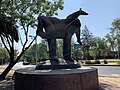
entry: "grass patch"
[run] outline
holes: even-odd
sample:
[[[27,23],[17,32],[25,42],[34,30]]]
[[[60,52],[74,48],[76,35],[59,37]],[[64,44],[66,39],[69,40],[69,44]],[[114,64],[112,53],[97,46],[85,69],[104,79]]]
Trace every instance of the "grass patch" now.
[[[92,61],[88,60],[84,62],[86,63],[84,64],[92,64]]]
[[[90,61],[92,60],[89,60],[85,61],[85,64],[100,64],[102,63],[98,60]]]
[[[120,60],[116,59],[102,59],[98,60],[82,60],[78,63],[82,65],[87,64],[103,64],[116,65],[120,65]]]
[[[116,62],[118,63],[116,64],[120,65],[120,60]]]

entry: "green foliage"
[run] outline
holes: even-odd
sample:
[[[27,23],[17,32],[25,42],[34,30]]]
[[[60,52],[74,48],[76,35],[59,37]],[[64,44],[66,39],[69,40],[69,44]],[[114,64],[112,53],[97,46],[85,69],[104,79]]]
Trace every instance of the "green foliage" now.
[[[35,60],[35,52],[36,48],[35,47],[36,45],[35,44],[31,46],[23,55],[22,59],[25,60],[32,62],[30,61]]]
[[[81,63],[84,64],[83,60]]]
[[[48,54],[46,41],[45,40],[41,40],[43,41],[38,45],[38,52],[37,50],[38,54],[38,59],[46,59],[47,58],[48,60]]]
[[[97,37],[93,37],[91,41],[90,48],[88,48],[90,56],[91,56],[95,59],[108,58],[117,58],[118,54],[118,53],[120,50],[120,37],[119,39],[120,35],[120,18],[115,18],[117,19],[114,19],[112,23],[112,27],[110,29],[110,33],[106,34],[107,35],[103,38]],[[84,55],[84,57],[87,57],[86,52],[84,45],[85,42],[83,42],[82,51]]]
[[[35,21],[38,19],[36,19],[36,15],[41,14],[39,15],[44,15],[51,16],[55,14],[56,16],[57,14],[57,10],[60,9],[62,10],[63,8],[63,1],[61,0],[51,0],[53,1],[46,0],[48,1],[44,0],[35,0],[37,1],[33,0],[32,1],[30,0],[16,0],[10,1],[2,0],[0,3],[0,14],[4,14],[8,16],[12,17],[13,20],[11,21],[18,23],[17,25],[20,24],[18,25],[23,26],[23,24],[30,25],[32,27],[36,26],[35,25]]]
[[[6,60],[7,62],[9,58],[9,54],[5,48],[0,48],[0,64],[5,64]]]
[[[119,30],[120,32],[120,18],[117,18],[113,20],[112,25],[113,26],[112,30],[114,31],[117,30],[115,31]]]
[[[113,44],[113,50],[116,50],[117,52],[119,52],[120,49],[120,38],[119,38],[120,37],[120,18],[117,18],[113,20],[113,22],[112,22],[112,27],[110,28],[111,32],[110,32],[114,40],[113,40],[114,41],[114,44]],[[120,54],[118,53],[118,54]],[[117,48],[116,48],[117,47]],[[116,53],[117,54],[117,53]],[[119,55],[118,56],[119,56]]]
[[[120,65],[120,60],[116,62],[118,63],[116,64]]]
[[[104,60],[104,64],[108,64],[108,61],[106,60]]]
[[[94,36],[93,41],[91,46],[90,55],[94,57],[95,61],[97,58],[98,57],[105,57],[107,55],[108,51],[107,45],[104,38],[96,37],[95,38]]]
[[[48,55],[47,50],[46,41],[44,40],[42,40],[42,42],[36,45],[37,44],[33,44],[24,54],[22,58],[23,59],[28,60],[26,61],[34,62],[36,59],[36,51],[37,53],[37,60],[46,59],[48,59]]]
[[[85,64],[101,64],[99,60],[93,60],[95,61],[87,60],[86,59]]]
[[[9,0],[4,0],[0,1],[0,14],[3,14],[10,18],[11,21],[18,26],[19,30],[23,30],[21,31],[23,32],[19,31],[21,32],[19,34],[21,45],[23,46],[21,50],[24,51],[20,54],[21,56],[23,52],[27,50],[32,43],[34,41],[28,42],[29,32],[30,34],[29,30],[35,29],[37,25],[37,16],[40,15],[44,15],[48,16],[57,15],[57,10],[60,9],[62,10],[63,8],[63,1],[61,0],[49,0],[51,1],[47,0],[11,0],[13,1]],[[6,45],[6,47],[9,52],[11,52],[11,49],[10,48],[14,49],[14,46],[13,42],[7,39],[8,46],[10,46],[8,49]],[[5,38],[3,42],[6,42]],[[32,40],[35,40],[35,36],[34,39]],[[25,38],[20,38],[22,37],[23,37]],[[11,46],[12,44],[13,46]]]
[[[90,60],[86,60],[85,63],[86,64],[93,64]]]
[[[2,48],[2,44],[3,45],[0,39],[0,48]]]
[[[100,64],[102,63],[98,60],[94,60],[93,64]]]
[[[8,59],[9,58],[9,54],[5,48],[0,48],[0,58],[3,59]]]
[[[2,42],[3,42],[5,47],[9,53],[10,57],[10,63],[9,65],[1,75],[0,79],[1,78],[4,79],[7,74],[10,70],[19,60],[26,50],[31,46],[33,42],[36,38],[36,34],[35,37],[29,42],[28,36],[29,38],[30,30],[34,30],[34,29],[36,30],[37,23],[37,19],[38,15],[46,15],[48,16],[57,15],[57,10],[59,9],[63,9],[63,4],[62,0],[1,0],[0,3],[0,14],[3,14],[7,16],[8,17],[10,17],[11,23],[16,24],[14,25],[18,26],[18,30],[23,30],[18,32],[21,32],[19,33],[20,43],[22,47],[20,51],[21,51],[17,57],[15,58],[14,59],[15,55],[14,57],[15,46],[14,41],[8,38],[6,39],[7,38],[2,38]],[[34,32],[36,32],[35,30]],[[32,34],[33,36],[33,33]]]
[[[56,44],[57,48],[56,51],[57,53],[58,58],[59,57],[63,57],[62,52],[63,54],[63,40],[61,39],[57,39],[56,42],[57,46]]]

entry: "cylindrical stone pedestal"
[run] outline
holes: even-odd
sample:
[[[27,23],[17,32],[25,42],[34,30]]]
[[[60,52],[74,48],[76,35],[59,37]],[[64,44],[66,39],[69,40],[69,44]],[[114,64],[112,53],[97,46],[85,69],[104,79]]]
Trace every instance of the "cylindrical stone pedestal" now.
[[[98,75],[97,69],[93,68],[85,68],[69,69],[53,70],[34,70],[34,68],[27,68],[25,69],[20,69],[15,72],[15,87],[14,85],[15,90],[99,90]]]

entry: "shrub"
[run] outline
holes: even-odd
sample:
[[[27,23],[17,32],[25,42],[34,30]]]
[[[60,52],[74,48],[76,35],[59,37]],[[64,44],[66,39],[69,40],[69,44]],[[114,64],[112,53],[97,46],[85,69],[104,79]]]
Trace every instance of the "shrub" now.
[[[85,61],[85,64],[93,64],[90,60],[86,60],[88,61]]]
[[[83,60],[81,63],[84,64]]]
[[[96,60],[92,63],[95,64],[100,64],[102,63],[98,60]]]
[[[116,63],[120,65],[120,61],[116,61],[118,62]]]
[[[102,63],[98,60],[93,61],[93,62],[89,60],[88,60],[84,62],[86,63],[84,64],[100,64]]]
[[[108,64],[108,61],[106,60],[104,60],[104,64]]]

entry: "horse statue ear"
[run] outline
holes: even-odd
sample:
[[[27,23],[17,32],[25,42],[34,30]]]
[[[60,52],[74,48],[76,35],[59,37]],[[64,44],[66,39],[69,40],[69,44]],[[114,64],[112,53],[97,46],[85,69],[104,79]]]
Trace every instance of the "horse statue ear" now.
[[[83,9],[81,8],[78,10],[81,11]]]

